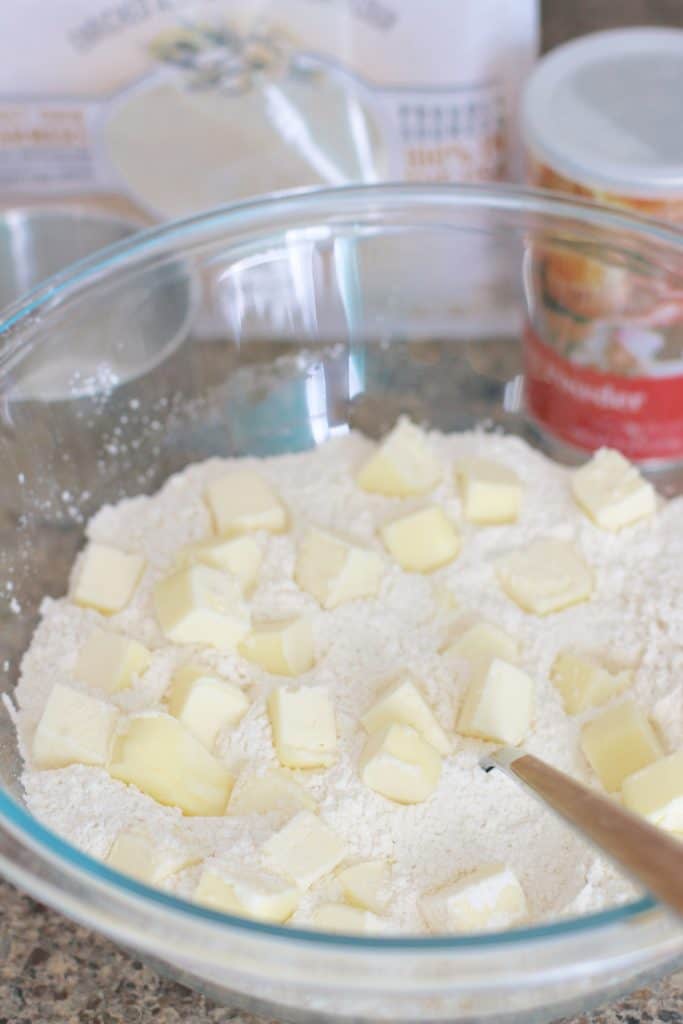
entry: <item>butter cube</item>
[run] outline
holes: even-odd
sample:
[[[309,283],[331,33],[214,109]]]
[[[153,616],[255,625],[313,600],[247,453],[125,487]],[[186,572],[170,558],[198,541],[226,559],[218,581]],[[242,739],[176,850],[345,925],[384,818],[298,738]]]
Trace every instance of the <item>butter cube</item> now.
[[[590,569],[574,546],[569,543],[551,539],[540,539],[530,543],[527,547],[511,553],[497,562],[497,574],[500,585],[510,598],[522,609],[533,614],[546,615],[587,600],[591,597],[593,589],[593,577]]]
[[[337,875],[337,879],[341,885],[344,896],[348,902],[357,907],[380,914],[386,910],[390,899],[390,891],[391,871],[389,863],[383,860],[374,860],[359,863],[345,868]]]
[[[581,734],[581,747],[586,758],[607,791],[612,792],[619,790],[624,779],[660,758],[663,752],[660,742],[648,718],[630,699],[614,707],[608,708],[583,727]]]
[[[217,534],[223,536],[251,531],[264,530],[275,533],[285,532],[288,525],[287,510],[269,483],[255,471],[246,469],[232,472],[211,482],[206,489],[206,497]]]
[[[376,934],[382,931],[382,921],[373,913],[349,904],[329,902],[321,904],[313,911],[311,923],[314,928],[329,932],[352,934]]]
[[[617,451],[605,448],[600,450],[583,466],[573,473],[571,483],[572,493],[577,503],[595,524],[604,530],[617,531],[653,514],[656,509],[656,498],[654,488],[646,481],[635,467]]]
[[[198,739],[209,749],[213,748],[217,735],[224,727],[237,725],[248,709],[250,703],[242,690],[237,686],[213,675],[201,666],[189,664],[179,669],[173,677],[168,700],[169,711]]]
[[[263,774],[240,778],[233,791],[228,809],[231,814],[239,815],[243,814],[279,812],[283,814],[293,814],[305,809],[312,811],[317,810],[317,803],[313,796],[291,775],[280,769],[270,769]]]
[[[459,483],[464,516],[470,521],[482,525],[492,525],[514,522],[519,516],[522,491],[520,480],[514,472],[506,466],[491,460],[475,457],[461,459],[456,466],[456,473]]]
[[[478,622],[463,631],[446,647],[446,653],[455,655],[473,664],[490,663],[495,657],[514,664],[519,658],[519,642],[501,628],[484,622]]]
[[[384,567],[381,558],[374,552],[346,541],[328,532],[314,528],[307,533],[298,550],[295,571],[295,579],[298,585],[317,599],[323,608],[332,609],[345,602],[375,595],[378,590]]]
[[[360,776],[365,785],[389,799],[402,804],[418,803],[428,799],[438,785],[441,769],[441,756],[413,727],[398,723],[392,723],[383,729],[370,735],[361,754],[360,763]]]
[[[569,714],[577,714],[592,708],[605,704],[631,684],[632,672],[626,669],[612,672],[591,655],[565,650],[559,652],[551,668],[550,679],[562,698],[565,710]]]
[[[51,690],[33,738],[32,755],[36,767],[40,769],[60,768],[75,763],[90,765],[105,765],[108,759],[110,748],[119,717],[119,710],[98,699],[57,683]]]
[[[124,552],[107,545],[91,542],[79,558],[72,581],[70,598],[78,605],[92,608],[106,615],[118,612],[128,604],[136,588],[145,568],[145,559],[141,556]]]
[[[158,843],[149,833],[136,829],[121,831],[114,841],[106,858],[106,862],[109,866],[142,882],[152,885],[158,885],[170,876],[197,862],[200,856],[182,848],[175,849],[161,848]]]
[[[202,816],[219,816],[224,814],[234,781],[232,775],[223,764],[211,755],[200,741],[174,717],[161,713],[143,713],[129,717],[126,729],[116,737],[108,770],[112,777],[133,785],[160,803],[178,807],[187,815]]]
[[[261,546],[255,539],[249,536],[238,536],[232,538],[201,542],[186,546],[178,555],[178,566],[184,568],[199,563],[229,573],[238,580],[244,593],[249,593],[256,585],[263,557]]]
[[[292,914],[298,905],[300,894],[297,887],[281,878],[263,870],[243,869],[239,871],[217,871],[209,868],[203,871],[193,895],[194,900],[216,910],[271,923],[284,923]]]
[[[451,562],[458,554],[460,547],[459,535],[454,526],[441,508],[437,506],[431,506],[385,524],[380,531],[382,539],[388,551],[405,571],[426,573],[431,572]]]
[[[109,693],[119,692],[130,687],[134,678],[143,674],[149,666],[151,659],[150,652],[142,644],[121,634],[95,629],[89,636],[81,650],[74,669],[75,677],[90,686],[104,690]]]
[[[269,838],[262,848],[264,856],[272,869],[292,880],[302,889],[308,889],[325,875],[333,871],[346,854],[345,844],[340,837],[314,814],[304,809],[279,831]]]
[[[401,418],[393,429],[384,439],[375,452],[365,463],[358,474],[357,483],[365,491],[393,497],[402,497],[425,494],[433,488],[441,477],[441,467],[430,447],[425,433],[406,418]]]
[[[683,751],[677,751],[643,768],[623,780],[621,793],[624,806],[628,809],[647,818],[652,823],[664,829],[677,833],[683,832]]]
[[[532,722],[534,703],[534,684],[530,677],[520,669],[501,659],[495,658],[488,664],[478,665],[473,675],[460,711],[457,728],[461,734],[512,745],[519,745],[526,735]]]
[[[328,767],[336,760],[337,738],[334,709],[328,693],[324,687],[303,687],[296,689],[280,686],[269,695],[268,707],[276,752],[282,765],[292,768]]]
[[[421,897],[420,908],[427,924],[432,931],[438,933],[463,933],[506,929],[522,922],[528,915],[527,901],[523,890],[514,872],[502,863],[493,863],[482,866],[461,878]]]
[[[154,593],[154,604],[158,620],[162,630],[169,640],[177,644],[201,644],[224,650],[233,650],[249,630],[250,620],[249,611],[243,600],[239,585],[233,578],[222,572],[202,565],[197,565],[176,572],[158,584]]]
[[[361,718],[362,724],[370,734],[383,729],[395,722],[402,723],[413,727],[435,750],[444,755],[450,753],[452,746],[451,741],[438,722],[432,710],[415,684],[408,678],[403,678],[395,682]]]
[[[256,623],[239,647],[239,652],[250,661],[258,665],[270,673],[288,676],[298,676],[308,671],[314,665],[313,635],[309,619],[302,617],[273,622]]]

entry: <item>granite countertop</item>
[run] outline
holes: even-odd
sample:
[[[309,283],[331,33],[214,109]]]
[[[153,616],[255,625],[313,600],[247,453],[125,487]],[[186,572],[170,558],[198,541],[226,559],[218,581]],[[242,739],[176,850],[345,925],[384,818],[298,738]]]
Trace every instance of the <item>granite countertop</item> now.
[[[269,1024],[260,1018],[211,1004],[208,1000],[160,976],[142,962],[116,947],[112,942],[70,922],[0,880],[0,1024],[218,1024]],[[596,28],[645,23],[683,26],[683,4],[678,0],[559,0],[542,0],[544,49]],[[571,1024],[683,1024],[683,972],[597,1012],[576,1018]]]

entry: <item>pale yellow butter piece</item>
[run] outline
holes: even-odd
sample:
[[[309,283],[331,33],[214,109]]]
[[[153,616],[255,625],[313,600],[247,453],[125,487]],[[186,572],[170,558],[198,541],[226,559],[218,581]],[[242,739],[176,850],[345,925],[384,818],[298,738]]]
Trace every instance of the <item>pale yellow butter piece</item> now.
[[[206,497],[217,535],[224,536],[258,530],[280,533],[286,531],[288,524],[287,510],[267,480],[253,470],[245,469],[232,472],[211,482],[206,489]]]
[[[237,686],[212,674],[202,666],[189,664],[180,668],[173,677],[168,698],[169,711],[198,739],[209,749],[213,747],[218,734],[224,727],[237,725],[248,709],[250,703],[243,691]]]
[[[461,734],[513,745],[521,744],[532,723],[534,704],[534,685],[532,680],[524,671],[500,658],[495,658],[487,664],[483,663],[477,666],[469,685],[458,717],[457,730]]]
[[[513,522],[518,518],[521,504],[522,488],[518,476],[508,467],[495,461],[477,457],[461,458],[454,469],[459,483],[464,516],[470,521],[482,525],[493,525]]]
[[[251,536],[237,536],[232,538],[198,542],[182,549],[178,556],[178,565],[183,568],[199,563],[231,574],[238,580],[244,593],[249,593],[256,585],[263,557],[261,545]]]
[[[619,790],[624,779],[660,758],[663,752],[660,742],[649,719],[630,699],[616,706],[608,708],[583,727],[581,734],[581,747],[586,758],[607,791],[612,792]]]
[[[270,868],[293,880],[301,889],[308,889],[325,875],[332,873],[345,855],[346,849],[344,841],[316,815],[307,810],[300,812],[279,831],[269,838],[262,848],[264,856]]]
[[[469,662],[479,664],[483,662],[488,663],[495,658],[500,658],[514,664],[519,658],[519,642],[500,627],[483,622],[478,622],[458,634],[446,648],[445,653],[452,653]]]
[[[513,552],[499,560],[496,567],[499,583],[510,598],[524,610],[533,614],[546,615],[587,600],[591,597],[593,589],[593,576],[591,570],[575,547],[569,543],[552,539],[540,539],[530,543],[527,547]]]
[[[406,571],[426,573],[431,572],[453,561],[460,550],[460,539],[456,529],[441,507],[431,506],[387,523],[381,527],[380,533],[385,547],[400,566]]]
[[[311,919],[312,926],[316,929],[330,932],[352,934],[379,934],[382,930],[382,923],[379,917],[370,911],[343,903],[329,902],[321,904],[314,909]]]
[[[323,608],[332,609],[345,602],[376,595],[385,568],[381,557],[373,551],[356,545],[328,532],[313,527],[305,536],[298,549],[295,570],[295,580],[298,585],[317,599]]]
[[[201,742],[173,716],[162,713],[143,713],[129,717],[125,730],[115,738],[108,770],[112,777],[133,785],[160,803],[178,807],[187,815],[202,816],[219,816],[224,814],[234,781],[233,776],[223,764],[209,753]]]
[[[506,929],[524,921],[529,914],[525,894],[513,870],[501,863],[492,863],[484,865],[462,877],[422,896],[419,902],[421,911],[428,926],[435,933],[464,933]]]
[[[228,809],[231,814],[239,815],[243,814],[279,812],[283,814],[293,814],[305,809],[313,811],[317,810],[317,803],[313,796],[292,776],[281,769],[270,769],[262,774],[239,778],[233,791]]]
[[[272,674],[291,676],[298,676],[308,671],[314,663],[313,635],[310,620],[304,616],[280,621],[255,623],[250,632],[240,644],[239,651],[243,656]]]
[[[122,610],[129,602],[145,569],[145,559],[139,555],[127,553],[111,546],[90,541],[78,560],[71,587],[70,596],[75,604],[85,607],[90,607],[106,615],[113,614]]]
[[[57,682],[51,690],[34,734],[32,748],[32,757],[36,767],[42,769],[60,768],[75,763],[90,765],[106,765],[113,737],[120,716],[118,710],[105,702]]]
[[[276,753],[282,765],[292,768],[304,768],[327,767],[337,759],[337,735],[333,704],[326,689],[317,686],[296,688],[280,687],[272,691],[268,700],[268,708]]]
[[[138,880],[153,885],[158,885],[170,876],[197,862],[201,859],[200,855],[186,848],[170,849],[160,847],[158,842],[148,833],[138,829],[131,828],[120,832],[114,841],[105,860],[109,866]]]
[[[283,923],[290,917],[298,905],[300,893],[296,885],[266,871],[243,868],[239,871],[205,868],[193,893],[194,900],[213,909],[266,922]]]
[[[612,672],[593,656],[568,650],[558,652],[550,671],[551,681],[562,698],[565,711],[569,714],[577,714],[592,708],[605,704],[629,686],[632,678],[632,672],[627,669]]]
[[[134,678],[143,674],[151,663],[151,654],[144,645],[124,635],[96,628],[89,635],[79,654],[74,671],[75,677],[90,686],[104,690],[109,693],[119,692],[130,687]]]
[[[360,760],[360,776],[363,783],[386,798],[402,804],[410,804],[422,802],[429,798],[438,785],[442,764],[440,754],[411,726],[398,723],[393,723],[370,735],[363,749]]]
[[[341,885],[344,896],[348,902],[357,907],[371,911],[377,914],[382,914],[389,905],[390,897],[391,865],[386,860],[371,860],[352,865],[339,872],[337,879]]]
[[[201,565],[179,570],[159,583],[154,591],[154,603],[157,617],[162,630],[168,639],[177,644],[199,644],[225,650],[233,650],[250,629],[250,612],[243,600],[240,587],[236,580],[224,572]]]
[[[431,490],[442,476],[441,467],[431,448],[424,432],[406,418],[401,418],[391,432],[385,437],[371,457],[364,463],[357,477],[357,484],[366,491],[393,497],[403,497],[424,494]]]
[[[394,722],[398,722],[411,726],[442,755],[448,754],[452,749],[451,741],[437,720],[431,708],[414,682],[410,678],[404,677],[394,682],[361,718],[362,724],[370,734],[384,728]]]
[[[601,529],[617,531],[653,514],[656,510],[656,495],[653,487],[628,460],[615,450],[604,448],[598,451],[587,463],[573,473],[571,481],[572,493],[578,505]]]
[[[657,826],[676,833],[683,833],[683,751],[677,751],[643,768],[623,780],[621,792],[623,803],[626,808],[644,817]]]

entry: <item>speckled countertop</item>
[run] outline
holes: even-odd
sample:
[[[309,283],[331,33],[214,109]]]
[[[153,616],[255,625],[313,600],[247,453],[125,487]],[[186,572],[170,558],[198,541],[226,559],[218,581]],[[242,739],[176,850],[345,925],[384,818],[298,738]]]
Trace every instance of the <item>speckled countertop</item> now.
[[[0,881],[0,1024],[214,1024],[276,1024],[238,1011],[217,1007],[204,998],[158,975],[149,967],[116,947],[113,943],[75,925]],[[544,48],[551,47],[570,37],[599,28],[650,23],[683,27],[683,1],[677,0],[542,0]],[[683,972],[597,1012],[576,1018],[571,1024],[683,1024]]]

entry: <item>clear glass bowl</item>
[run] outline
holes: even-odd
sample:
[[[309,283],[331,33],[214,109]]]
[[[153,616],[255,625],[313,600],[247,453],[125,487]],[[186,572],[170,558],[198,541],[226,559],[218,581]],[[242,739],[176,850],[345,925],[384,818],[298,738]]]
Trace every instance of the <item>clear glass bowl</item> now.
[[[308,448],[353,426],[378,437],[402,411],[446,432],[485,423],[549,444],[524,414],[520,332],[525,316],[542,317],[529,268],[536,251],[584,248],[607,267],[629,266],[639,294],[683,293],[683,236],[664,227],[541,193],[483,188],[382,186],[277,196],[206,214],[137,236],[73,267],[6,312],[0,338],[0,682],[10,696],[45,593],[61,595],[87,519],[104,502],[157,489],[172,472],[209,455],[268,454]],[[503,933],[469,937],[349,938],[263,925],[216,913],[143,886],[94,861],[40,825],[22,805],[21,762],[10,717],[0,710],[0,860],[7,877],[46,903],[145,955],[170,974],[224,1002],[294,1019],[457,1021],[546,1021],[587,1008],[676,965],[683,953],[682,928],[649,898],[604,912]],[[62,370],[75,334],[101,370],[85,382],[76,371],[71,392],[27,387],[39,364],[43,381]],[[680,474],[669,467],[660,477],[670,492],[680,488]],[[619,316],[613,302],[604,316]]]

